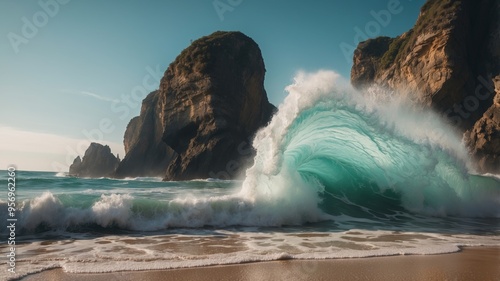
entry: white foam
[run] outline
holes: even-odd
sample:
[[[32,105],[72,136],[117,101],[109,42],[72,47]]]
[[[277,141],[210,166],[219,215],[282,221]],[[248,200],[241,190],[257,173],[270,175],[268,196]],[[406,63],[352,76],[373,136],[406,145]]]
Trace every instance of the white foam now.
[[[54,175],[57,177],[68,177],[68,173],[64,172],[59,172]]]
[[[229,194],[191,190],[192,196],[181,193],[175,198],[143,203],[144,207],[136,205],[140,189],[121,188],[97,191],[103,194],[88,208],[84,209],[63,205],[56,195],[48,192],[22,204],[21,210],[22,222],[27,230],[34,230],[41,222],[52,227],[64,229],[68,226],[91,223],[106,227],[116,225],[122,228],[141,231],[165,230],[174,227],[198,227],[253,226],[244,230],[175,229],[178,234],[130,236],[78,237],[74,239],[55,241],[51,244],[37,242],[22,244],[17,248],[21,263],[33,265],[20,268],[21,275],[47,268],[60,267],[69,272],[111,272],[115,271],[161,269],[284,259],[310,259],[343,258],[394,255],[447,253],[457,251],[461,245],[476,245],[499,246],[500,240],[498,235],[469,235],[432,233],[432,227],[421,232],[405,232],[355,230],[340,232],[338,230],[361,225],[383,225],[385,229],[402,229],[382,221],[373,221],[367,218],[355,218],[343,215],[333,217],[324,214],[317,206],[321,201],[318,195],[325,190],[319,182],[305,183],[297,171],[280,165],[283,155],[281,144],[286,137],[288,129],[301,112],[323,100],[353,103],[364,110],[386,116],[388,127],[415,141],[424,143],[429,142],[452,151],[457,144],[453,136],[430,133],[425,130],[407,130],[411,120],[397,121],[402,112],[388,107],[383,110],[351,91],[332,91],[332,87],[337,87],[338,75],[327,70],[314,75],[300,73],[296,79],[296,83],[288,88],[290,93],[269,126],[259,131],[254,142],[257,153],[255,165],[249,169],[241,191]],[[471,204],[449,204],[461,213],[472,214],[490,214],[500,202],[492,202],[499,193],[495,190],[478,194],[465,189],[457,191],[461,197],[472,196]],[[301,230],[291,231],[261,230],[255,226],[302,225],[307,222],[314,222],[332,219],[339,228],[331,232],[310,231],[305,233]],[[426,191],[421,188],[404,194],[406,208],[435,215],[449,210],[427,209],[423,205]],[[425,229],[428,225],[435,226],[440,223],[411,218],[410,220]],[[377,156],[376,164],[382,166],[390,162],[383,153]],[[454,183],[459,176],[455,173],[444,174],[448,176],[442,179]],[[359,141],[363,148],[370,152],[375,151],[368,142]],[[364,208],[346,197],[343,202]],[[456,158],[461,160],[461,150],[456,148]],[[436,124],[430,117],[427,128]],[[142,181],[136,178],[121,181]],[[454,226],[461,226],[459,222],[449,223]],[[447,169],[439,165],[431,166],[440,169]],[[444,200],[443,206],[451,201]]]
[[[99,225],[103,227],[107,227],[113,224],[116,224],[122,228],[126,228],[130,222],[130,220],[132,213],[131,206],[132,208],[132,201],[133,197],[127,194],[124,195],[112,194],[110,195],[102,195],[100,200],[92,206],[92,212],[95,217],[95,222]]]
[[[153,182],[159,182],[163,181],[163,178],[161,177],[127,177],[123,179],[114,179],[117,180],[132,181],[136,181]]]
[[[291,229],[284,232],[253,229],[237,230],[204,230],[178,231],[192,234],[142,235],[138,236],[109,236],[93,238],[75,235],[73,238],[20,244],[17,248],[18,260],[18,277],[48,268],[61,267],[67,272],[78,273],[97,273],[123,271],[168,269],[262,261],[269,261],[287,259],[323,259],[356,258],[401,255],[430,255],[457,252],[460,246],[499,246],[500,236],[492,236],[460,234],[451,234],[447,235],[425,232],[412,232],[372,231],[357,229],[341,232],[296,232]],[[0,273],[0,277],[5,276],[5,271]]]
[[[191,189],[189,195],[179,189],[157,189],[144,191],[139,188],[128,188],[128,182],[148,181],[152,178],[136,178],[115,181],[127,184],[127,188],[85,190],[85,194],[103,194],[90,208],[84,209],[64,206],[56,196],[47,192],[21,207],[26,229],[33,230],[42,222],[49,226],[63,229],[68,226],[92,223],[105,227],[114,226],[135,230],[157,230],[175,227],[228,226],[238,225],[249,226],[269,226],[298,225],[332,219],[319,208],[325,188],[314,173],[320,169],[309,158],[334,158],[340,155],[344,161],[352,160],[358,174],[367,177],[383,188],[391,189],[401,195],[403,206],[410,211],[433,215],[499,216],[500,195],[497,181],[488,183],[493,187],[475,186],[469,180],[468,175],[461,170],[460,161],[437,155],[416,155],[420,152],[440,154],[441,150],[426,149],[435,145],[456,152],[458,160],[463,158],[462,147],[453,134],[438,134],[431,129],[437,127],[447,129],[434,115],[426,115],[421,112],[409,110],[400,102],[394,104],[368,99],[360,93],[346,86],[335,72],[323,70],[313,74],[298,73],[294,84],[286,88],[289,94],[268,126],[258,132],[253,143],[257,153],[254,164],[247,172],[240,191],[226,193],[224,189]],[[320,113],[345,114],[353,119],[339,121],[341,129],[326,127],[322,119],[316,120],[317,112],[302,117],[305,110],[320,107]],[[301,173],[302,162],[295,166],[283,160],[285,154],[288,159],[303,157],[308,173]],[[150,205],[138,203],[138,199],[147,199],[152,192],[162,195],[150,199],[155,209],[147,209]],[[307,121],[315,126],[298,127],[299,132],[289,132],[293,124]],[[353,121],[357,130],[360,123],[357,139],[348,139],[354,133],[352,128],[342,122]],[[346,197],[343,201],[368,211],[367,207]],[[336,121],[346,116],[326,115],[328,121]],[[323,174],[336,173],[332,167],[324,165]],[[347,154],[341,154],[349,143],[355,144]],[[390,184],[399,181],[399,176],[405,180],[402,185]],[[375,120],[374,124],[367,122],[363,118]],[[405,166],[410,172],[402,171],[401,166]],[[414,152],[403,150],[417,147]],[[335,183],[327,187],[336,189]],[[358,175],[353,175],[353,181],[357,180]],[[335,110],[339,106],[347,110]],[[315,147],[321,141],[322,147]],[[424,149],[420,150],[419,142]],[[416,117],[428,116],[422,119]]]
[[[306,199],[307,210],[311,209],[314,201],[319,202],[318,195],[324,192],[326,188],[342,188],[349,179],[355,182],[364,177],[375,183],[380,193],[390,190],[400,194],[403,205],[408,211],[435,216],[499,217],[500,197],[499,182],[470,178],[469,173],[473,166],[459,135],[436,114],[429,110],[421,109],[403,98],[394,98],[398,95],[381,94],[381,89],[371,97],[381,96],[386,99],[370,98],[370,94],[361,93],[345,85],[335,72],[322,70],[312,74],[298,73],[293,85],[286,87],[289,94],[268,126],[258,132],[252,145],[258,150],[253,166],[247,170],[241,193],[243,197],[258,201],[260,197],[271,197],[275,199],[285,197],[294,206],[301,206],[302,198]]]
[[[495,174],[488,173],[484,174],[477,174],[483,176],[490,177],[500,180],[500,176],[499,174]]]

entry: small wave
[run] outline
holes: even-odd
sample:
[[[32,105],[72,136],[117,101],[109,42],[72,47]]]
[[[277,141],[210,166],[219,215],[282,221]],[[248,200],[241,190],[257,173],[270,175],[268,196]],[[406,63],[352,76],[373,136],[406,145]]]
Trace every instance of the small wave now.
[[[79,199],[67,200],[62,200],[62,195],[56,196],[50,192],[46,192],[33,199],[23,201],[19,211],[20,233],[33,233],[49,230],[73,230],[77,231],[88,228],[113,228],[146,231],[153,231],[177,227],[197,228],[207,226],[267,226],[298,225],[308,222],[313,222],[327,219],[319,209],[316,202],[307,202],[303,196],[301,206],[293,206],[297,203],[286,198],[274,201],[270,198],[262,202],[242,197],[238,194],[206,197],[199,196],[184,196],[176,199],[163,201],[152,198],[136,198],[129,194],[104,194],[85,205]],[[8,208],[1,208],[0,217],[7,217],[4,211]]]
[[[199,179],[191,180],[191,182],[199,182],[222,183],[230,184],[233,183],[240,183],[243,181],[239,180],[229,180],[213,178],[208,178],[206,179]]]
[[[31,200],[24,201],[19,211],[20,213],[21,229],[29,232],[52,229],[66,229],[72,227],[79,227],[87,225],[95,225],[106,228],[115,226],[121,228],[128,228],[132,211],[132,197],[126,194],[124,195],[113,194],[109,195],[102,195],[98,201],[93,204],[90,208],[79,208],[71,206],[65,206],[58,197],[49,192],[46,192],[41,195]]]
[[[495,174],[488,173],[484,174],[479,174],[477,175],[488,177],[494,178],[500,180],[500,174]]]
[[[118,179],[116,180],[133,181],[137,181],[154,182],[162,182],[163,180],[163,178],[161,177],[127,177],[122,179]]]

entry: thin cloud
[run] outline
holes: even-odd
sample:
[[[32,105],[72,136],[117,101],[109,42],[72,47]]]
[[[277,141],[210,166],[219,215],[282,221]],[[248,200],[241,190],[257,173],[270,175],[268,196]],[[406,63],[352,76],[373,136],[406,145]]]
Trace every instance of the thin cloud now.
[[[89,96],[94,98],[97,99],[110,102],[114,102],[118,100],[114,99],[113,99],[103,96],[90,92],[86,91],[82,91],[78,94]]]

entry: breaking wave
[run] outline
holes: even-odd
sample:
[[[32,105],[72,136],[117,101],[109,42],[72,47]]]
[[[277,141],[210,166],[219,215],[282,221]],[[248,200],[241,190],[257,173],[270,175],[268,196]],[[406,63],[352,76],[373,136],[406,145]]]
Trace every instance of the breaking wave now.
[[[240,190],[222,195],[196,194],[189,196],[143,198],[128,194],[103,194],[99,197],[82,194],[71,196],[57,195],[47,192],[33,199],[25,200],[20,208],[21,228],[27,232],[55,229],[115,228],[137,230],[158,230],[179,227],[227,226],[270,226],[295,225],[347,217],[375,221],[400,219],[403,214],[445,217],[449,216],[499,218],[500,214],[500,181],[498,177],[473,174],[466,151],[459,136],[434,113],[418,109],[381,93],[373,94],[354,91],[332,71],[321,71],[314,74],[299,73],[294,84],[287,88],[289,94],[268,126],[258,132],[253,143],[257,153],[253,167],[249,168]],[[210,184],[214,181],[198,182],[192,184]]]

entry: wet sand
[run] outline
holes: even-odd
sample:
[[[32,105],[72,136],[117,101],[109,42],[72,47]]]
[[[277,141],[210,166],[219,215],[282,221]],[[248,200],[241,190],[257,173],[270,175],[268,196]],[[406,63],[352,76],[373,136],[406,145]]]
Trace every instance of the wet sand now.
[[[386,280],[478,280],[486,281],[500,280],[500,247],[472,247],[453,254],[418,256],[400,256],[353,259],[323,260],[291,260],[193,268],[151,271],[105,273],[97,274],[76,274],[66,273],[61,269],[53,269],[25,277],[22,281],[40,281],[44,280],[61,281],[95,281],[134,280],[226,280],[247,280],[251,281],[264,280]]]

